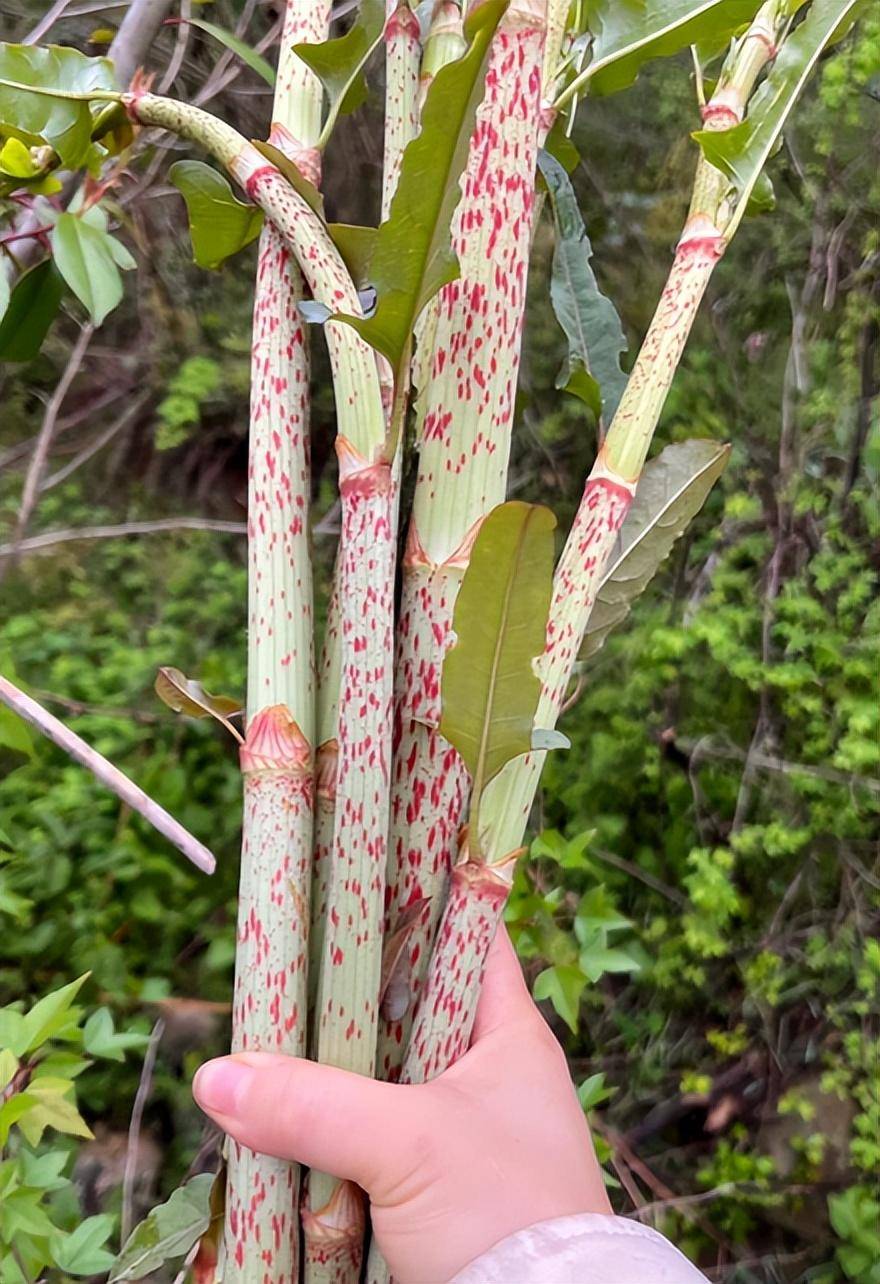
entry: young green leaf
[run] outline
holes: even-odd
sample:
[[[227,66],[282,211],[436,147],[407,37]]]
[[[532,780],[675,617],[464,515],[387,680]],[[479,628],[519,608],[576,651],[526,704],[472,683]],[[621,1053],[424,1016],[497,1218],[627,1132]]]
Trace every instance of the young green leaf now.
[[[272,88],[275,83],[275,73],[272,67],[262,56],[232,33],[210,21],[190,17],[178,21],[185,21],[209,35],[238,57],[253,70]]]
[[[570,180],[561,164],[545,151],[539,154],[539,165],[550,195],[556,232],[551,284],[551,298],[556,316],[568,339],[569,354],[555,385],[580,397],[599,416],[610,422],[627,382],[620,365],[620,354],[628,348],[619,317],[612,303],[600,290],[590,265],[592,249]]]
[[[70,1097],[73,1086],[69,1079],[45,1075],[34,1078],[29,1084],[27,1090],[18,1096],[26,1099],[28,1105],[26,1110],[17,1121],[17,1126],[31,1147],[38,1146],[46,1127],[68,1135],[91,1139],[93,1135]]]
[[[154,686],[156,693],[163,702],[174,711],[196,719],[214,717],[223,724],[238,741],[242,740],[241,735],[229,721],[229,717],[242,712],[241,702],[230,697],[210,695],[197,680],[189,679],[178,669],[171,667],[163,667],[159,669]]]
[[[114,1255],[103,1247],[115,1229],[116,1218],[108,1214],[101,1214],[87,1218],[69,1234],[55,1230],[50,1239],[50,1247],[56,1268],[73,1275],[87,1276],[105,1273],[114,1263]]]
[[[90,973],[86,973],[65,986],[43,997],[25,1014],[20,1038],[23,1044],[13,1050],[21,1054],[35,1050],[52,1037],[55,1032],[69,1023],[68,1014],[75,998]]]
[[[557,98],[556,107],[563,105],[589,86],[593,94],[608,94],[627,87],[635,80],[641,67],[651,59],[672,54],[706,40],[717,42],[727,39],[754,16],[760,6],[760,0],[596,0],[589,7],[589,30],[592,36],[592,57],[589,65],[573,79]]]
[[[181,193],[186,203],[194,260],[201,268],[216,269],[228,258],[247,246],[258,236],[263,223],[263,214],[260,208],[237,200],[227,179],[210,165],[194,160],[180,160],[169,169],[169,179]]]
[[[586,978],[580,968],[573,965],[561,964],[545,969],[536,977],[533,987],[533,995],[536,1000],[549,1000],[557,1013],[566,1023],[574,1034],[577,1029],[580,1002],[586,983]]]
[[[0,361],[17,362],[29,362],[37,356],[48,331],[58,312],[64,291],[62,278],[52,261],[47,259],[22,275],[14,287],[0,325]]]
[[[122,299],[123,287],[115,253],[111,250],[107,233],[76,214],[64,212],[58,216],[52,235],[53,255],[56,267],[71,290],[86,308],[93,323],[98,326]]]
[[[442,672],[440,733],[459,751],[473,779],[471,811],[471,849],[478,850],[478,817],[482,789],[509,760],[530,750],[541,684],[532,661],[543,652],[552,584],[555,518],[548,508],[514,501],[496,507],[484,520],[475,541],[454,609],[453,627],[457,640],[445,657]]]
[[[777,144],[792,108],[824,49],[847,33],[867,0],[813,0],[805,18],[784,40],[771,70],[750,101],[747,118],[737,126],[725,131],[700,130],[694,134],[709,162],[729,176],[736,190],[737,198],[731,215],[722,231],[727,238],[735,231],[748,206],[764,166]]]
[[[116,1032],[111,1012],[106,1008],[99,1008],[88,1018],[83,1029],[83,1049],[90,1055],[120,1062],[124,1061],[126,1050],[144,1047],[149,1041],[149,1035],[131,1032]]]
[[[343,36],[315,44],[300,43],[294,46],[294,51],[320,79],[327,93],[330,105],[329,114],[322,133],[322,141],[326,141],[338,115],[353,111],[365,101],[368,92],[362,69],[382,39],[385,23],[385,5],[382,0],[362,0],[356,20]]]
[[[210,1199],[215,1179],[212,1174],[199,1174],[175,1191],[167,1202],[153,1209],[146,1219],[136,1227],[119,1254],[109,1276],[108,1284],[126,1280],[137,1280],[162,1266],[167,1260],[187,1254],[208,1227],[211,1219]]]
[[[471,44],[464,57],[442,68],[432,81],[424,107],[420,134],[404,149],[398,186],[387,219],[379,228],[370,268],[370,283],[377,289],[377,307],[370,319],[343,317],[365,340],[390,360],[398,381],[418,316],[436,292],[458,274],[458,264],[451,245],[451,225],[460,197],[459,180],[465,166],[477,108],[483,96],[485,70],[493,35],[506,6],[506,0],[487,0],[474,11],[465,28]]]
[[[653,577],[677,540],[703,505],[711,489],[728,462],[731,447],[717,442],[697,439],[670,445],[646,465],[632,505],[621,529],[591,612],[579,656],[580,661],[588,659],[603,646],[610,631],[626,617],[635,601]]]
[[[89,103],[81,99],[60,98],[37,92],[27,92],[30,85],[36,90],[55,90],[65,93],[86,94],[94,89],[111,90],[115,88],[112,64],[106,58],[89,58],[70,47],[0,44],[0,131],[17,137],[29,145],[43,142],[52,146],[65,167],[77,168],[87,160],[91,151],[92,114]]]

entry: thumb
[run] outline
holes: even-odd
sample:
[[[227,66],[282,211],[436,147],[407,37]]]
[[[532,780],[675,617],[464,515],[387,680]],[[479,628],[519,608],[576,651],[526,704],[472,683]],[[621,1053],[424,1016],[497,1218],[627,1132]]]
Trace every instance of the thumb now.
[[[388,1084],[311,1061],[267,1053],[244,1053],[211,1060],[198,1069],[192,1088],[197,1103],[226,1132],[248,1149],[291,1160],[355,1182],[369,1192],[380,1169],[385,1181],[398,1165],[407,1166],[425,1104],[419,1088]]]

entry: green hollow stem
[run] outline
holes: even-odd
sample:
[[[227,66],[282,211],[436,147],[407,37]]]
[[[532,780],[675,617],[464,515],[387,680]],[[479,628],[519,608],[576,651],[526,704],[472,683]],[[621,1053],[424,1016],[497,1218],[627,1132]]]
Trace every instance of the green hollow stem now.
[[[666,285],[603,446],[585,486],[584,495],[555,573],[545,650],[538,665],[542,688],[535,725],[552,728],[561,711],[576,658],[603,572],[632,499],[659,418],[706,287],[727,244],[719,230],[729,192],[728,181],[702,159],[698,164],[691,207]],[[439,942],[461,939],[464,930],[455,918],[470,913],[466,894],[446,906],[424,996],[417,1010],[404,1072],[413,1082],[444,1069],[452,1054],[466,1046],[473,1019],[476,990],[468,973],[466,998],[459,1002],[443,973],[449,968]],[[511,761],[489,784],[483,796],[477,844],[489,873],[508,882],[518,853],[546,754],[534,752]],[[773,54],[774,44],[762,37],[768,10],[773,12],[777,31],[782,20],[781,4],[766,5],[754,22],[762,27],[760,39],[739,41],[729,62],[739,71],[738,57],[749,58],[750,78],[738,77],[738,90],[743,107],[759,72]],[[455,1035],[436,1025],[437,994],[442,994],[446,1009],[457,1013],[462,1028]],[[504,898],[499,898],[494,924],[500,920]],[[712,118],[712,102],[704,113],[707,129]],[[764,49],[763,61],[753,56],[758,45]],[[480,938],[491,941],[494,927]],[[716,128],[723,128],[719,112]]]
[[[261,233],[254,301],[249,449],[248,534],[248,681],[246,739],[241,755],[244,796],[232,1041],[232,1051],[263,1050],[301,1056],[306,1052],[309,903],[314,803],[312,768],[315,728],[312,567],[308,525],[311,487],[309,460],[310,362],[306,329],[297,307],[305,286],[291,249],[274,222],[267,220]],[[244,1284],[268,1275],[279,1284],[295,1284],[301,1268],[299,1165],[255,1153],[233,1142],[228,1145],[224,1253],[227,1284]],[[330,5],[321,0],[307,4],[289,2],[285,12],[270,138],[314,183],[320,179],[313,144],[320,125],[321,85],[291,49],[296,41],[326,37]]]

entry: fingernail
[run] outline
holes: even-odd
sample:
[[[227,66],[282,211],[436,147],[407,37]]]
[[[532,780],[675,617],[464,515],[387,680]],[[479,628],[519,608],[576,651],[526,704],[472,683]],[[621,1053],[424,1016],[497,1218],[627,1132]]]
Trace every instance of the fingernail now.
[[[193,1082],[193,1093],[198,1104],[208,1112],[229,1115],[236,1115],[254,1073],[253,1068],[229,1058],[222,1058],[206,1063],[198,1069]]]

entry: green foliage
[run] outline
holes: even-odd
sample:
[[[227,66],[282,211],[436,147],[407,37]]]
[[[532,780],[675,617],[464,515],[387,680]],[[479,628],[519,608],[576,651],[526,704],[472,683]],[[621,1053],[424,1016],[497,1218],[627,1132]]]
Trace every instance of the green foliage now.
[[[108,1284],[141,1279],[171,1260],[183,1258],[198,1241],[211,1224],[211,1196],[216,1178],[209,1174],[199,1174],[173,1192],[167,1202],[154,1208],[146,1219],[136,1228],[123,1247],[110,1272]]]
[[[234,194],[228,180],[214,168],[200,161],[182,159],[171,166],[168,177],[186,200],[194,260],[200,267],[214,269],[253,241],[259,234],[263,221],[262,212],[256,207],[240,201]]]
[[[625,520],[596,596],[579,657],[583,662],[601,649],[610,631],[626,618],[632,606],[669,555],[674,543],[679,539],[704,503],[711,489],[726,466],[730,452],[728,447],[709,441],[693,440],[669,445],[646,465],[639,482],[634,500]]]
[[[86,975],[47,995],[24,1012],[18,1003],[0,1009],[0,1280],[4,1284],[29,1284],[47,1269],[59,1270],[66,1276],[82,1277],[105,1273],[114,1260],[105,1246],[117,1227],[115,1215],[103,1214],[83,1218],[79,1212],[74,1186],[68,1173],[72,1152],[66,1138],[91,1138],[91,1132],[77,1107],[77,1077],[89,1068],[93,1057],[123,1061],[125,1050],[143,1047],[146,1037],[132,1032],[116,1033],[110,1011],[101,1008],[84,1021],[84,1011],[75,1002]]]
[[[29,362],[37,356],[50,327],[58,312],[64,292],[62,277],[50,259],[23,273],[13,288],[0,325],[0,360],[8,362]]]
[[[750,101],[747,119],[731,129],[723,131],[701,130],[694,135],[708,160],[729,175],[735,186],[737,199],[723,231],[729,234],[737,227],[765,165],[779,139],[791,112],[817,61],[828,44],[847,33],[865,0],[813,0],[805,19],[785,41],[766,79]]]
[[[364,339],[388,358],[400,379],[400,366],[410,349],[415,322],[422,310],[439,289],[459,273],[450,238],[453,215],[460,198],[459,178],[465,167],[476,112],[484,93],[484,77],[493,35],[505,7],[504,0],[487,0],[467,20],[466,33],[471,43],[466,55],[442,68],[432,80],[423,108],[420,132],[404,151],[398,183],[387,220],[380,226],[370,265],[370,281],[377,291],[376,311],[366,320],[344,317]]]
[[[169,382],[167,394],[157,407],[158,424],[155,436],[155,443],[158,450],[169,450],[183,443],[190,435],[190,431],[200,424],[203,407],[220,388],[221,380],[221,370],[217,362],[207,357],[194,356],[186,359]]]
[[[338,115],[353,111],[367,99],[367,88],[363,68],[382,38],[385,25],[385,7],[381,0],[361,0],[355,21],[343,36],[314,45],[300,44],[294,47],[297,54],[320,79],[328,95],[330,107],[327,125],[331,128]]]
[[[275,74],[269,63],[245,42],[222,26],[203,19],[189,17],[186,21],[203,31],[237,56],[271,87],[275,85]]]
[[[453,619],[456,642],[444,659],[441,684],[442,706],[440,732],[460,753],[473,779],[471,810],[473,841],[478,842],[478,816],[482,790],[507,762],[530,749],[541,685],[532,665],[543,650],[552,584],[555,518],[548,509],[513,501],[496,507],[481,524],[456,601]]]
[[[865,1185],[855,1185],[840,1194],[829,1196],[829,1211],[833,1229],[841,1242],[836,1249],[836,1258],[847,1279],[860,1284],[877,1284],[880,1279],[880,1201],[875,1190]]]
[[[568,339],[569,349],[567,359],[556,380],[556,386],[581,398],[597,416],[610,422],[627,381],[620,367],[620,354],[626,350],[627,345],[614,304],[600,291],[590,264],[592,249],[572,186],[563,166],[546,151],[539,155],[539,165],[551,198],[556,236],[551,283],[551,297],[556,316]]]
[[[74,48],[54,46],[43,47],[2,44],[0,48],[0,131],[32,145],[42,142],[52,147],[65,166],[75,168],[95,160],[96,147],[91,141],[94,108],[86,100],[53,96],[38,91],[42,89],[84,95],[93,90],[111,90],[115,88],[112,65],[107,59],[86,57]]]
[[[121,300],[124,289],[118,268],[130,269],[137,265],[123,245],[107,233],[107,215],[97,205],[81,212],[62,212],[56,219],[52,235],[52,249],[55,266],[73,293],[85,307],[93,324],[100,325]]]

